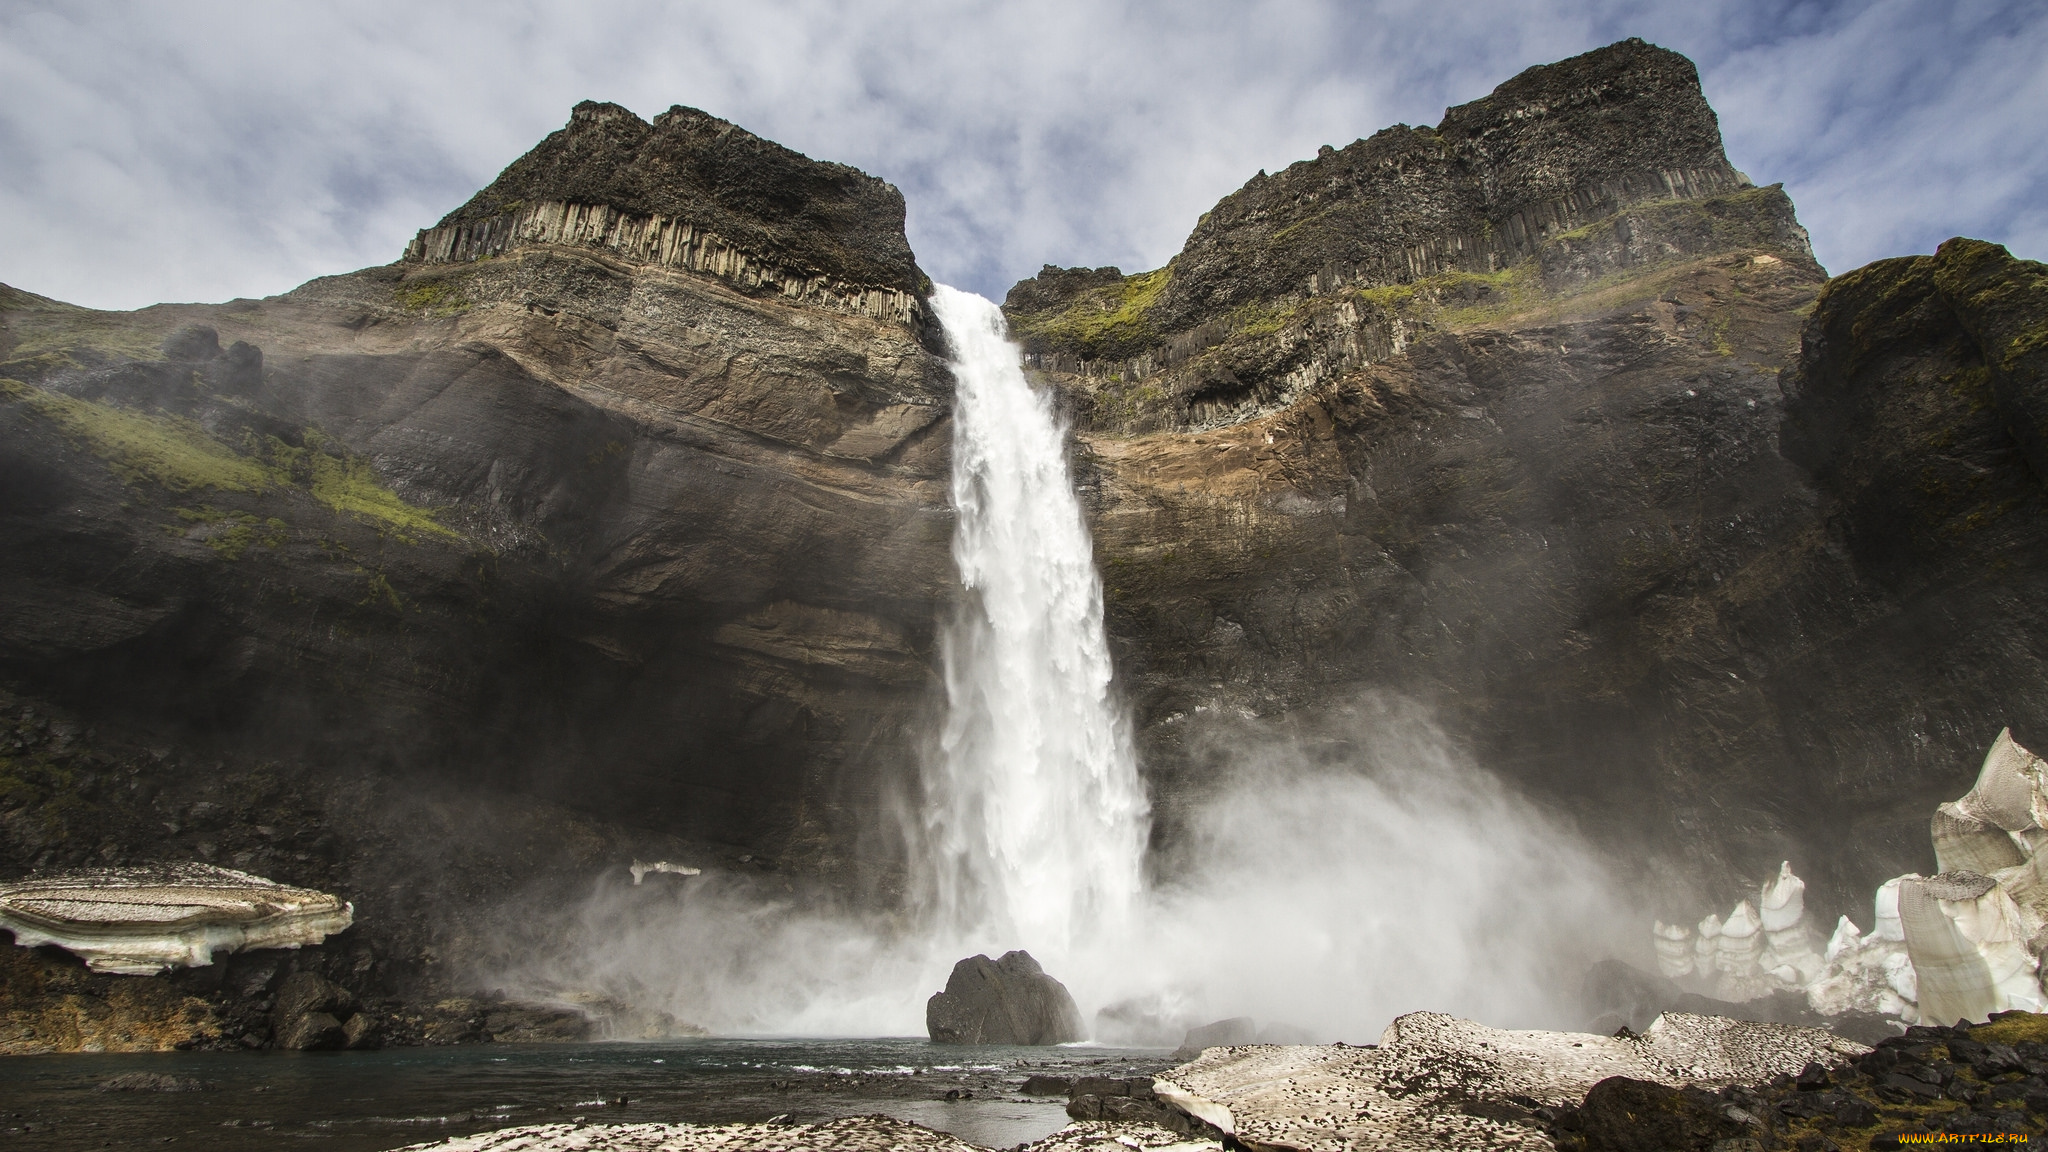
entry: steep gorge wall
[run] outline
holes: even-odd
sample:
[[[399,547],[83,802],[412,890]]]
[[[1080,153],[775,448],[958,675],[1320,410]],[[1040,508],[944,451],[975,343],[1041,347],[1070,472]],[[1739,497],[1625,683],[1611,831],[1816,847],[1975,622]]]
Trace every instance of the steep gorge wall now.
[[[10,871],[146,858],[208,859],[354,899],[368,985],[438,987],[514,934],[491,928],[501,909],[574,891],[639,854],[755,872],[828,873],[843,887],[886,881],[850,868],[911,765],[933,696],[933,627],[954,586],[946,489],[951,382],[925,318],[896,190],[845,167],[818,164],[686,109],[648,126],[620,110],[588,107],[481,196],[522,195],[424,233],[401,263],[321,280],[268,300],[102,314],[7,290],[0,325],[0,672],[13,739],[0,747],[0,866]],[[697,166],[722,193],[691,200],[689,181],[662,172]],[[584,187],[578,163],[611,173],[612,183]]]
[[[1451,737],[1521,790],[1566,810],[1617,857],[1652,861],[1659,912],[1691,918],[1788,860],[1813,882],[1816,907],[1861,915],[1878,879],[1927,868],[1926,813],[1966,782],[1999,727],[2039,731],[2041,627],[2018,599],[2032,594],[2039,477],[2023,464],[2038,369],[1982,376],[2001,336],[1925,283],[1969,248],[1959,242],[1903,280],[1882,264],[1829,286],[1781,189],[1750,187],[1729,168],[1688,62],[1644,44],[1626,43],[1526,73],[1432,129],[1397,129],[1252,182],[1206,217],[1175,261],[1153,273],[1051,269],[1013,290],[1007,308],[1036,366],[1072,412],[1120,666],[1136,704],[1159,815],[1154,844],[1170,861],[1186,811],[1232,772],[1235,751],[1264,740],[1313,739],[1364,694],[1392,691],[1430,704]],[[1820,386],[1841,364],[1889,382],[1896,425],[1867,420],[1863,384]],[[1994,285],[2039,275],[2000,254],[1974,257]],[[1886,484],[1855,483],[1838,460],[1894,459]],[[1449,271],[1414,254],[1456,253]]]

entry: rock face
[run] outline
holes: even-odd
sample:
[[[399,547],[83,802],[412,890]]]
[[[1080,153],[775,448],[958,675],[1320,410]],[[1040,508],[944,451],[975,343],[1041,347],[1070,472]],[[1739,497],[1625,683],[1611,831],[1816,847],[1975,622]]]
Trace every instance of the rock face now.
[[[1044,972],[1027,951],[1010,951],[994,962],[982,954],[956,963],[944,991],[933,995],[927,1003],[928,1035],[933,1042],[955,1044],[1053,1045],[1086,1039],[1077,1005],[1062,983]]]
[[[434,233],[463,226],[472,236],[501,226],[529,206],[554,203],[608,208],[628,219],[660,217],[684,222],[753,257],[850,284],[885,287],[915,297],[928,290],[904,235],[905,205],[900,192],[885,182],[842,164],[814,161],[696,109],[674,106],[647,123],[619,105],[586,101],[574,107],[568,126],[548,137],[415,243],[415,252],[432,246]]]
[[[841,866],[903,778],[932,691],[931,648],[938,609],[954,587],[946,490],[949,382],[925,318],[896,190],[842,166],[814,162],[686,109],[648,125],[615,108],[590,107],[395,264],[316,281],[280,298],[107,314],[0,290],[0,788],[0,877],[106,860],[196,859],[234,865],[353,899],[366,921],[352,944],[376,955],[353,980],[438,1000],[462,967],[491,962],[495,903],[640,859],[822,873],[857,889],[872,875]]]
[[[352,925],[352,906],[332,895],[281,885],[267,879],[209,865],[183,864],[123,869],[98,869],[44,876],[0,886],[0,923],[21,947],[56,945],[84,960],[92,971],[133,975],[155,974],[174,966],[211,965],[215,953],[316,944]]]
[[[1430,704],[1452,738],[1526,790],[1565,807],[1618,856],[1652,862],[1645,886],[1697,897],[1761,884],[1790,859],[1824,924],[1891,875],[1928,871],[1920,814],[1954,793],[1985,732],[2026,714],[2048,684],[2039,659],[2042,478],[2027,461],[2026,398],[2042,386],[2026,324],[2048,317],[2040,268],[1973,241],[1826,281],[1780,188],[1749,186],[1727,167],[1688,65],[1650,45],[1623,44],[1525,74],[1431,130],[1397,129],[1253,181],[1217,208],[1168,267],[1111,280],[1100,270],[1057,270],[1018,287],[1007,310],[1042,379],[1066,398],[1106,588],[1109,629],[1139,724],[1161,851],[1172,854],[1179,816],[1229,774],[1228,748],[1322,730],[1369,692],[1393,691]],[[1576,138],[1589,145],[1568,164],[1554,148]]]

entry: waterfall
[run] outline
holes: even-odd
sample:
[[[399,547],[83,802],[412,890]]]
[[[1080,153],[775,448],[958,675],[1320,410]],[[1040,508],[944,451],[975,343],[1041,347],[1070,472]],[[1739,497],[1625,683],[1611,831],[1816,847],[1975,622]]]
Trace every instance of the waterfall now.
[[[1148,815],[1125,716],[1115,699],[1092,543],[1070,481],[1063,430],[1048,396],[1031,389],[997,306],[979,296],[939,285],[931,303],[952,344],[957,388],[951,492],[958,519],[952,548],[966,596],[940,642],[948,709],[938,754],[925,765],[924,847],[929,899],[942,924],[989,948],[1029,948],[1051,961],[1101,930],[1120,927],[1139,895]]]

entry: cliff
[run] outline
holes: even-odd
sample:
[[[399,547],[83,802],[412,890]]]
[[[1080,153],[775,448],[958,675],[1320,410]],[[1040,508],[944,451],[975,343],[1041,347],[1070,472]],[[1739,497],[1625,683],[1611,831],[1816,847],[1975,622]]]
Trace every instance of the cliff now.
[[[1628,277],[1658,264],[1740,247],[1765,247],[1810,266],[1812,253],[1781,190],[1753,188],[1724,158],[1717,125],[1690,60],[1631,39],[1560,63],[1529,69],[1479,101],[1449,109],[1436,128],[1398,125],[1270,176],[1262,172],[1207,213],[1166,268],[1126,278],[1115,269],[1046,271],[1011,290],[1005,308],[1026,350],[1047,370],[1120,383],[1091,396],[1090,422],[1134,431],[1214,426],[1286,404],[1311,384],[1400,350],[1417,302],[1432,308],[1519,310],[1534,300]]]
[[[319,280],[277,298],[104,314],[5,289],[0,329],[0,879],[37,869],[161,860],[213,861],[353,900],[359,925],[298,959],[364,994],[438,997],[513,937],[488,929],[500,909],[572,891],[639,856],[747,872],[828,873],[845,889],[882,881],[843,866],[906,770],[930,699],[934,620],[953,586],[946,493],[950,380],[932,347],[895,189],[846,167],[813,162],[700,114],[677,109],[650,126],[613,107],[580,105],[571,122],[391,265]]]
[[[605,208],[628,218],[670,218],[717,235],[754,257],[854,284],[884,287],[915,295],[927,290],[904,234],[905,203],[895,187],[846,165],[815,161],[698,110],[675,105],[648,123],[616,104],[585,101],[574,107],[569,123],[505,169],[498,178],[426,234],[465,227],[475,231],[541,204],[564,203]]]
[[[1766,878],[1786,858],[1813,881],[1816,907],[1858,915],[1878,880],[1928,868],[1923,813],[1970,778],[1984,743],[2008,723],[2023,740],[2042,687],[2029,555],[2040,545],[2037,396],[2038,268],[1972,241],[1827,281],[1781,188],[1748,186],[1727,164],[1689,63],[1659,48],[1630,41],[1524,74],[1429,129],[1398,128],[1250,182],[1203,219],[1176,260],[1152,273],[1052,268],[1012,290],[1006,308],[1042,381],[1065,398],[1105,580],[1119,669],[1136,703],[1156,813],[1154,849],[1172,860],[1182,813],[1229,776],[1234,748],[1342,730],[1327,721],[1388,690],[1428,702],[1454,741],[1538,801],[1564,809],[1639,876],[1668,919],[1699,918],[1701,894]]]

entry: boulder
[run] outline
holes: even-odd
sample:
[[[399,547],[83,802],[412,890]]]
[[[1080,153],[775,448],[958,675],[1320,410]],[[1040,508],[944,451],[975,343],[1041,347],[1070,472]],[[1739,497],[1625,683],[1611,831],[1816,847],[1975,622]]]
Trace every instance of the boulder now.
[[[1752,1137],[1752,1126],[1729,1114],[1712,1095],[1696,1088],[1683,1088],[1620,1076],[1602,1079],[1589,1090],[1578,1116],[1588,1152],[1708,1152],[1720,1141]]]
[[[348,1044],[346,1028],[332,1015],[322,1011],[296,1016],[276,1032],[275,1043],[277,1048],[302,1051],[342,1049]]]
[[[271,1017],[276,1047],[293,1050],[322,1050],[349,1047],[354,1036],[366,1035],[361,1025],[354,1034],[342,1023],[344,1019],[354,1020],[353,998],[347,990],[315,973],[301,971],[288,976],[279,987]]]
[[[1085,1039],[1079,1011],[1070,993],[1059,981],[1047,974],[1028,953],[1017,949],[994,961],[981,954],[956,963],[944,991],[931,997],[927,1005],[928,1034],[934,1043],[1050,1045]]]
[[[1243,1045],[1257,1043],[1258,1030],[1256,1022],[1252,1017],[1237,1017],[1216,1021],[1188,1030],[1174,1055],[1177,1060],[1188,1060],[1200,1055],[1206,1048]]]
[[[351,1050],[377,1050],[383,1046],[382,1030],[377,1021],[366,1013],[359,1013],[349,1017],[343,1026],[346,1047]]]

